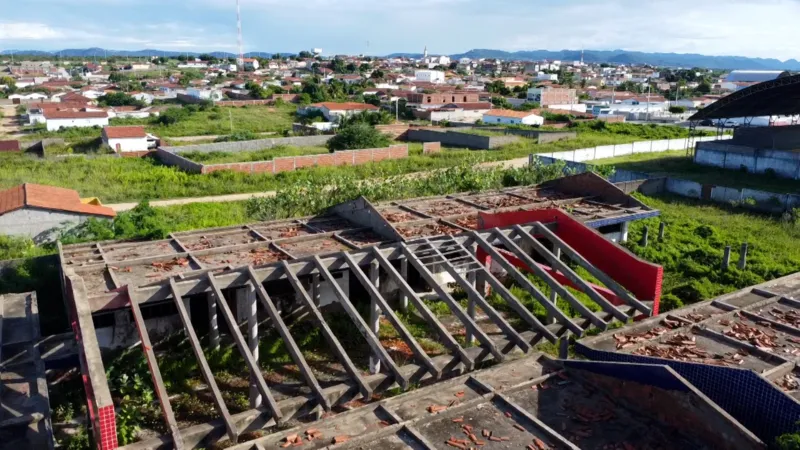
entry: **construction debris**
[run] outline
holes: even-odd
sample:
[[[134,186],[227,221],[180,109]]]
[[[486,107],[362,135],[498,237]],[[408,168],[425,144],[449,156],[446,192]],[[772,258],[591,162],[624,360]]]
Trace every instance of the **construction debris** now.
[[[665,333],[668,329],[657,327],[644,333],[636,334],[637,333],[623,334],[614,334],[613,337],[616,342],[616,348],[620,349],[633,346],[637,343],[646,341]]]
[[[152,262],[151,266],[158,271],[172,271],[174,267],[178,266],[183,267],[188,266],[190,263],[187,258],[177,258],[177,257],[165,262]]]
[[[792,391],[796,390],[800,388],[800,382],[793,374],[788,374],[783,377],[775,381],[776,384],[786,391]]]
[[[775,321],[796,327],[800,327],[800,313],[794,310],[784,311],[773,307],[769,312]]]
[[[741,341],[749,342],[759,348],[766,349],[771,349],[777,347],[776,338],[775,334],[769,334],[756,327],[752,327],[740,322],[734,322],[732,326],[729,330],[724,331],[725,335]],[[760,325],[768,327],[769,323],[760,323]]]

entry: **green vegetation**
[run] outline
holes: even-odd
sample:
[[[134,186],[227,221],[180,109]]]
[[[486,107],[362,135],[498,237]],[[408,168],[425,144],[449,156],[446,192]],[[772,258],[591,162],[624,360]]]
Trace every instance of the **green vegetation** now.
[[[206,175],[185,173],[176,168],[165,166],[153,158],[95,158],[73,157],[55,160],[34,158],[27,155],[15,154],[0,155],[0,188],[6,188],[26,182],[53,185],[77,190],[81,196],[98,196],[106,203],[253,192],[270,190],[309,176],[327,176],[334,173],[353,174],[361,178],[385,177],[456,166],[464,164],[472,165],[484,162],[499,161],[526,157],[531,153],[557,152],[572,149],[631,142],[642,139],[629,135],[617,135],[607,132],[580,132],[577,139],[539,145],[527,138],[495,150],[448,149],[438,154],[422,155],[422,145],[410,144],[409,159],[391,160],[357,167],[320,167],[276,174],[249,174],[227,171],[221,171]],[[231,112],[249,110],[231,108]],[[199,110],[194,116],[206,114]]]
[[[684,138],[689,137],[691,131],[687,128],[672,126],[665,126],[653,124],[644,125],[624,123],[611,123],[599,121],[573,122],[569,128],[574,131],[593,131],[601,133],[608,133],[616,135],[625,135],[640,138],[640,140],[654,140]],[[709,136],[714,134],[711,132],[695,131],[695,135],[700,136]]]
[[[389,146],[392,142],[390,137],[380,132],[373,127],[365,123],[356,123],[340,128],[335,136],[327,142],[327,146],[331,151],[336,150],[344,150],[373,148],[381,148]]]
[[[646,204],[661,211],[661,217],[631,223],[628,249],[647,260],[664,266],[664,276],[662,302],[665,310],[707,299],[795,272],[800,270],[800,227],[794,220],[781,220],[766,216],[752,214],[745,210],[726,206],[710,205],[681,197],[668,196],[657,198],[638,196]],[[664,242],[651,238],[647,248],[638,245],[645,226],[649,227],[651,237],[662,220],[667,224]],[[749,242],[746,270],[737,270],[736,265],[740,244]],[[732,266],[727,270],[721,270],[721,262],[724,249],[728,245],[732,246]]]
[[[773,175],[748,173],[745,177],[739,170],[725,169],[695,164],[691,158],[687,156],[685,150],[654,153],[641,153],[620,157],[591,161],[592,164],[610,166],[616,169],[652,173],[664,174],[701,183],[727,187],[756,189],[779,193],[789,193],[800,192],[800,181],[781,178]]]
[[[263,161],[271,160],[276,157],[312,155],[317,154],[329,153],[329,149],[322,147],[304,147],[282,146],[275,147],[256,151],[236,152],[194,152],[190,151],[186,152],[179,152],[180,155],[195,162],[206,164],[214,164],[238,162]]]

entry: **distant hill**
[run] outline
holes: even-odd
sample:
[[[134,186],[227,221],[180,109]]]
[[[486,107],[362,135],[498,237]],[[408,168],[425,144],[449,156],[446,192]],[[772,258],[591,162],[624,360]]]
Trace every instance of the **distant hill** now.
[[[583,56],[585,62],[596,63],[631,64],[645,64],[662,67],[698,67],[714,69],[767,70],[787,70],[800,71],[800,62],[794,59],[784,61],[768,58],[753,58],[737,56],[712,56],[697,54],[659,53],[636,52],[620,50],[585,50]],[[115,56],[122,57],[177,56],[181,55],[198,56],[199,52],[183,52],[148,49],[132,51],[95,48],[86,49],[66,49],[55,52],[48,52],[32,50],[2,50],[0,54],[30,55],[34,56],[93,57]],[[458,59],[464,57],[474,59],[486,58],[508,60],[554,60],[571,61],[580,60],[581,52],[577,50],[562,50],[558,51],[540,50],[510,52],[490,49],[474,49],[467,52],[448,56]],[[423,54],[415,53],[392,53],[389,57],[421,58]],[[236,57],[233,52],[207,52],[218,58]],[[271,56],[275,52],[247,52],[244,57]],[[290,56],[295,53],[280,52],[284,56]]]
[[[657,53],[635,52],[619,50],[606,51],[586,50],[583,57],[585,62],[598,63],[631,64],[644,64],[663,67],[699,67],[713,69],[786,70],[800,70],[800,62],[794,59],[783,61],[776,59],[754,58],[735,56],[712,56],[697,54]],[[571,61],[580,60],[582,52],[573,50],[550,51],[544,50],[509,52],[499,50],[475,49],[462,54],[449,55],[454,58],[460,58],[464,57],[473,59],[488,58],[508,60],[554,60]]]

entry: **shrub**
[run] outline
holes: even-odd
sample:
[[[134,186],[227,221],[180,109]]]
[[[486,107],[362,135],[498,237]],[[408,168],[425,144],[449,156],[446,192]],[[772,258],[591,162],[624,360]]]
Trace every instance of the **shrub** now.
[[[670,106],[669,108],[669,112],[675,114],[681,114],[686,112],[686,108],[682,106]]]
[[[330,151],[341,150],[387,147],[391,142],[390,137],[380,132],[371,126],[364,123],[357,123],[339,129],[338,134],[328,141],[327,146]]]
[[[218,137],[214,142],[233,142],[253,140],[258,139],[259,136],[255,133],[247,131],[243,131],[241,132],[236,132],[230,135]]]

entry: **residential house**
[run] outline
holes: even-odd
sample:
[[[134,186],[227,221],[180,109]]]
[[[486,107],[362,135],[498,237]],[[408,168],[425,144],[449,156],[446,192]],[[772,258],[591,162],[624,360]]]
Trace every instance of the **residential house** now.
[[[132,92],[128,94],[135,99],[144,103],[144,104],[151,105],[155,97],[153,94],[145,92]]]
[[[246,58],[242,59],[242,65],[244,66],[245,70],[258,70],[260,66],[260,65],[257,59],[253,58]]]
[[[103,126],[107,126],[109,118],[108,113],[104,111],[74,111],[52,110],[46,109],[43,114],[48,131],[56,131],[65,128],[84,127]]]
[[[105,126],[101,134],[103,143],[111,148],[118,153],[148,151],[148,137],[143,126]]]
[[[445,74],[443,71],[429,70],[418,70],[414,72],[416,81],[431,83],[445,83]]]
[[[190,88],[186,90],[188,96],[204,100],[218,101],[223,100],[224,96],[221,90],[216,89],[198,88]]]
[[[0,192],[0,234],[31,237],[38,243],[48,239],[50,231],[57,227],[63,227],[65,223],[80,223],[92,217],[97,218],[113,218],[116,214],[111,208],[83,202],[76,191],[57,187],[26,183]]]
[[[543,125],[544,122],[544,118],[531,112],[509,110],[497,109],[487,111],[484,115],[482,120],[485,124],[532,125]]]
[[[374,112],[379,110],[376,106],[369,104],[350,102],[343,103],[325,102],[310,105],[304,109],[304,113],[308,113],[312,111],[321,111],[327,120],[331,122],[338,122],[341,117],[345,117],[361,113],[365,111],[370,111]]]
[[[359,83],[363,80],[363,76],[356,74],[338,74],[334,75],[334,79],[341,81],[348,85],[353,84]]]
[[[480,94],[475,92],[459,91],[453,91],[449,92],[443,91],[439,91],[431,93],[415,92],[407,95],[408,102],[411,106],[432,107],[439,107],[451,103],[475,103],[480,101]]]
[[[539,103],[543,107],[548,107],[558,109],[570,109],[569,107],[578,103],[577,91],[574,89],[543,87],[530,88],[527,92],[527,101]]]
[[[12,100],[18,99],[21,100],[41,100],[50,98],[45,94],[37,92],[32,93],[12,94],[7,97]]]

